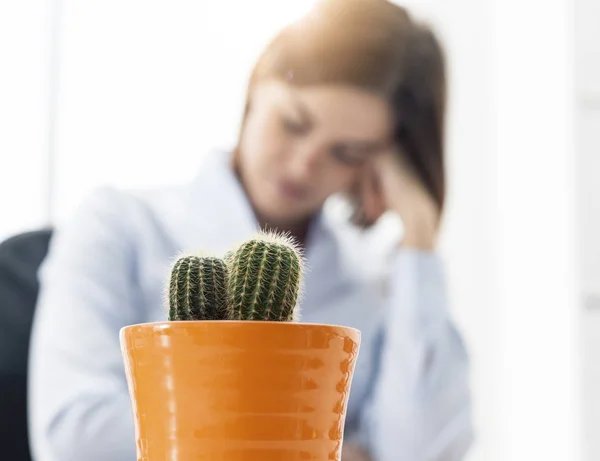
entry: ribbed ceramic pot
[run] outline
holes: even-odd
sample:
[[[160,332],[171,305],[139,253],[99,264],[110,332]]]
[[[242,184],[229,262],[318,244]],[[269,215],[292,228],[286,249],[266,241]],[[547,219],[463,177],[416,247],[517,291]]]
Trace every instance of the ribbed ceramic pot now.
[[[287,461],[310,460],[327,461],[340,459],[347,405],[354,369],[360,346],[360,331],[347,327],[315,324],[259,321],[169,321],[134,325],[121,329],[120,338],[134,417],[138,461]]]

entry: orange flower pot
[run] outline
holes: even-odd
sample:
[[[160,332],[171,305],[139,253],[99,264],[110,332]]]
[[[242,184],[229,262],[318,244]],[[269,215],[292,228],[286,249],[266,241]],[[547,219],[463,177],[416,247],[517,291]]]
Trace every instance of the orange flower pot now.
[[[351,328],[327,325],[258,321],[168,321],[127,326],[121,330],[120,338],[134,417],[138,461],[263,461],[340,460],[347,403],[360,343],[360,331]]]

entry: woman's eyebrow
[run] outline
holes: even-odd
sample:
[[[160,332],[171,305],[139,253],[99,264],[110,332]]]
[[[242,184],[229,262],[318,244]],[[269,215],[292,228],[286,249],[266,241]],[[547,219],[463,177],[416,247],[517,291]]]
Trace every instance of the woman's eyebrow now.
[[[303,122],[311,126],[314,122],[309,110],[305,104],[301,100],[291,95],[288,98],[290,103],[294,109],[299,115]]]

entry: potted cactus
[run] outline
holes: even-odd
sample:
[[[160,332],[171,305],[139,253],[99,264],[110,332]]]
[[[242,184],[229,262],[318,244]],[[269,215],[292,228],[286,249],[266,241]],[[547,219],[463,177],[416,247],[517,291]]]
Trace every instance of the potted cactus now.
[[[302,253],[287,235],[262,233],[232,249],[222,257],[189,254],[178,257],[171,267],[165,297],[168,310],[168,321],[127,326],[121,330],[120,339],[134,418],[138,461],[244,460],[252,461],[319,460],[340,460],[346,409],[354,368],[360,345],[360,331],[348,327],[305,323],[298,321],[304,265]]]

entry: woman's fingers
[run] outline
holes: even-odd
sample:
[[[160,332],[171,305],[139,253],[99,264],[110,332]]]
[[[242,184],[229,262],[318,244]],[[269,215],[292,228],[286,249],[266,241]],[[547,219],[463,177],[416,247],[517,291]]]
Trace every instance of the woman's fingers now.
[[[394,153],[383,155],[377,159],[377,168],[388,208],[397,213],[403,221],[406,233],[405,240],[421,247],[431,247],[439,225],[440,213],[435,202],[420,180],[406,164],[401,157]],[[423,244],[424,235],[427,241]]]
[[[409,208],[423,201],[424,197],[428,195],[423,185],[399,154],[395,152],[391,152],[382,155],[377,158],[375,167],[381,182],[382,192],[390,208]]]

